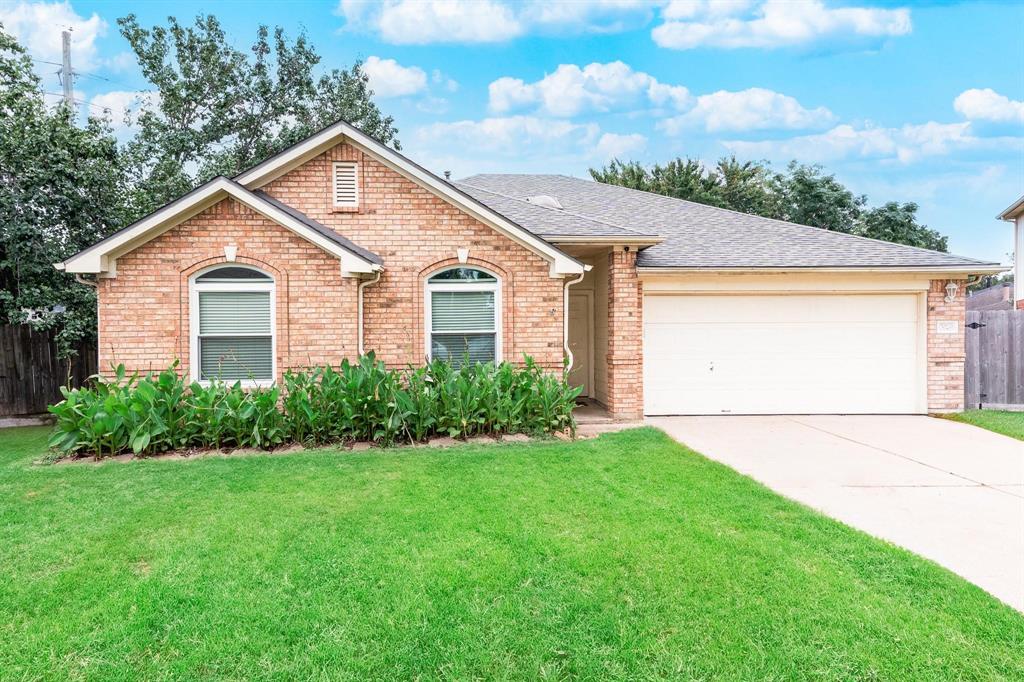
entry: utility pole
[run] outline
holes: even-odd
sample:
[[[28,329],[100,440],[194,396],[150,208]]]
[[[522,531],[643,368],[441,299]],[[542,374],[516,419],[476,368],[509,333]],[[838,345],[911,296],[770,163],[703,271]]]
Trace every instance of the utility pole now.
[[[74,112],[75,106],[73,94],[73,83],[74,77],[71,65],[71,35],[70,30],[64,30],[62,34],[63,65],[61,71],[61,77],[63,89],[63,97],[66,105]]]

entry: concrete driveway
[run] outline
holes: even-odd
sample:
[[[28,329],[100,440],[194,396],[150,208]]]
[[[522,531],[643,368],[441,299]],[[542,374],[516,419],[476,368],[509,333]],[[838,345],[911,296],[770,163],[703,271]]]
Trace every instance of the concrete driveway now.
[[[710,417],[659,417],[646,420],[695,450],[757,480],[780,493],[871,534],[891,541],[942,565],[1024,612],[1024,442],[961,423],[921,416],[714,416]]]

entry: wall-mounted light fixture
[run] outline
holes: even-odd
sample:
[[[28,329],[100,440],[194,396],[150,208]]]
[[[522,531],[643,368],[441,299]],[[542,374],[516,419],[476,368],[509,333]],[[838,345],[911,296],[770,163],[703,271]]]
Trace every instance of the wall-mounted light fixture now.
[[[959,288],[959,284],[953,281],[949,281],[945,287],[946,294],[945,301],[947,303],[952,303],[955,301]]]

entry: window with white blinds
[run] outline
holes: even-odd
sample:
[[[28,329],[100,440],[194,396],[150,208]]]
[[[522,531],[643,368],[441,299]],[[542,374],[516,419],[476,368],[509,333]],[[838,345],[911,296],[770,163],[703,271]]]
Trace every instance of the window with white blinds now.
[[[202,381],[217,379],[255,384],[272,382],[274,378],[273,280],[263,272],[238,266],[228,266],[203,273],[193,281],[191,296],[193,308],[193,348],[192,373]]]
[[[358,180],[358,168],[355,162],[334,162],[333,167],[333,203],[335,207],[358,207],[359,203]]]
[[[433,359],[447,360],[457,367],[465,363],[497,362],[499,357],[500,327],[498,310],[500,298],[498,280],[488,273],[470,268],[453,268],[434,275],[427,283],[427,303],[428,355]]]

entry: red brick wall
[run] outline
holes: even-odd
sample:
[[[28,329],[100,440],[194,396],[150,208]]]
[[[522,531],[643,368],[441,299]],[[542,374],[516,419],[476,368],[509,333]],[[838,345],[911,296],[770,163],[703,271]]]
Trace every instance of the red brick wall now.
[[[205,267],[225,262],[224,245],[237,245],[236,262],[257,266],[274,276],[276,287],[277,363],[279,371],[313,362],[339,362],[343,357],[356,355],[356,279],[341,277],[339,260],[231,199],[226,199],[117,260],[117,278],[99,279],[99,343],[101,369],[106,371],[111,363],[124,363],[129,370],[162,370],[177,357],[187,370],[190,359],[189,277]]]
[[[928,411],[937,413],[962,411],[964,406],[965,331],[966,315],[966,280],[954,280],[959,286],[955,300],[949,304],[945,300],[947,293],[945,288],[950,280],[932,280],[927,297],[927,363]],[[950,322],[956,324],[956,334],[939,334],[939,321]]]
[[[437,268],[458,263],[456,248],[469,247],[469,262],[493,271],[502,277],[503,355],[508,361],[520,361],[524,353],[551,369],[561,368],[563,355],[562,326],[563,280],[550,278],[548,262],[347,144],[341,144],[266,185],[263,190],[383,257],[385,270],[380,283],[365,288],[366,323],[365,349],[372,349],[389,364],[422,363],[425,354],[424,317],[424,281]],[[358,211],[333,209],[330,191],[331,161],[357,161],[359,169],[360,207]]]
[[[643,334],[642,305],[642,284],[638,278],[636,268],[636,252],[616,248],[608,254],[607,387],[607,409],[612,416],[621,419],[633,419],[643,417],[643,368],[642,345]]]
[[[548,369],[562,367],[562,279],[550,279],[548,262],[349,146],[340,145],[270,183],[262,189],[383,257],[385,270],[380,282],[365,288],[365,350],[373,350],[390,365],[420,364],[424,358],[424,281],[435,269],[457,263],[456,248],[470,248],[469,262],[490,269],[502,277],[503,358],[518,362],[527,353]],[[131,370],[157,370],[179,357],[185,369],[189,366],[189,318],[188,277],[203,267],[224,261],[224,245],[237,244],[237,262],[254,264],[274,274],[276,283],[278,369],[336,362],[357,355],[357,279],[341,277],[338,259],[232,200],[225,200],[117,260],[117,278],[99,280],[100,367],[122,362]],[[360,210],[334,211],[330,205],[331,160],[359,161]]]

